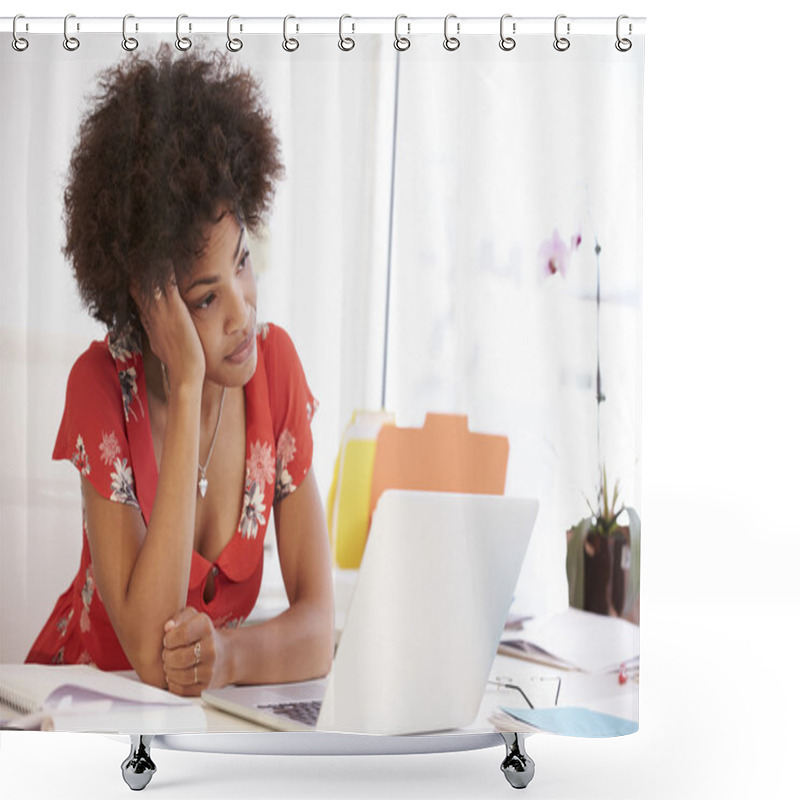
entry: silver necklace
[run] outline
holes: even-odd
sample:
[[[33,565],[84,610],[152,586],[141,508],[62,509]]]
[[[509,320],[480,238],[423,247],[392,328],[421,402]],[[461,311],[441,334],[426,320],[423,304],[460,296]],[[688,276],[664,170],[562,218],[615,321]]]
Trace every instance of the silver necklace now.
[[[207,469],[211,459],[216,441],[221,422],[222,413],[224,405],[227,387],[223,387],[221,399],[215,429],[209,449],[208,455],[205,464],[198,463],[198,470],[200,474],[198,481],[198,489],[201,499],[205,497],[208,487],[208,480],[206,474]],[[167,398],[169,401],[170,392],[169,381],[164,363],[160,361],[166,392]]]

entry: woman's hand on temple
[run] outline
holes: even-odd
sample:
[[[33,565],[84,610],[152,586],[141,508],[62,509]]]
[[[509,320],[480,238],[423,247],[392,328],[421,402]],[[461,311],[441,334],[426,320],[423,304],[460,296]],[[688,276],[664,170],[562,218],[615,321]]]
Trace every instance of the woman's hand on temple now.
[[[152,351],[167,368],[170,384],[173,389],[185,381],[202,381],[205,375],[205,358],[200,339],[188,309],[180,295],[174,278],[168,280],[165,290],[156,289],[154,295],[145,300],[137,290],[132,290],[133,297],[139,309],[140,318],[147,334]]]
[[[227,677],[226,662],[225,637],[223,633],[215,629],[208,615],[187,606],[164,624],[165,635],[163,641],[162,658],[168,691],[185,696],[199,696],[204,689],[221,687],[230,682]]]

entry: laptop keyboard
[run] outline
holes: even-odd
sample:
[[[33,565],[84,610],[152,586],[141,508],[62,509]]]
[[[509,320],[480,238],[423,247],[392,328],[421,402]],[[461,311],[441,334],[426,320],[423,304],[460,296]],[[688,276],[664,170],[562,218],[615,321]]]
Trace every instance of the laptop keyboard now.
[[[321,705],[321,701],[311,701],[295,702],[261,705],[258,707],[266,709],[275,714],[287,717],[310,727],[315,727],[319,716]]]

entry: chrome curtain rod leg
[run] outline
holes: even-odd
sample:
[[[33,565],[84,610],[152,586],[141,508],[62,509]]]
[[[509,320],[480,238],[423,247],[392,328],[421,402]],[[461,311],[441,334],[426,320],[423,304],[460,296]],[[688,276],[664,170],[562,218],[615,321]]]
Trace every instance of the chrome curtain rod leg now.
[[[149,783],[157,768],[150,756],[150,745],[153,735],[131,735],[131,750],[129,755],[121,765],[122,775],[126,783],[132,790],[137,791],[144,789]]]
[[[534,761],[527,754],[524,747],[524,734],[516,733],[501,733],[506,747],[507,754],[500,767],[510,785],[518,789],[524,789],[534,777],[535,767]]]

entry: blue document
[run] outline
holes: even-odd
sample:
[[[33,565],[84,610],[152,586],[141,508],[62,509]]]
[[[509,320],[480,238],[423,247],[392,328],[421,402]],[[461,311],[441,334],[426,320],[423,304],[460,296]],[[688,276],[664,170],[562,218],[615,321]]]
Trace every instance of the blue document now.
[[[519,709],[503,708],[504,712],[523,722],[536,728],[541,731],[560,735],[591,738],[613,737],[632,734],[639,730],[637,722],[579,707],[564,707],[562,708],[530,709]]]

